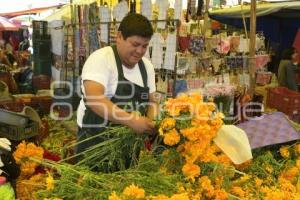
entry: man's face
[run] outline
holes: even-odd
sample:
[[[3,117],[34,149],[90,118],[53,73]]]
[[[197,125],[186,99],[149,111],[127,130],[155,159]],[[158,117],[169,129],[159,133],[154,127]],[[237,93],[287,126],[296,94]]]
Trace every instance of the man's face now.
[[[150,41],[150,38],[146,38],[139,36],[131,36],[126,39],[125,40],[120,32],[117,35],[116,41],[118,50],[119,51],[119,55],[122,61],[125,66],[131,68],[135,66],[142,58],[146,52],[148,46]]]

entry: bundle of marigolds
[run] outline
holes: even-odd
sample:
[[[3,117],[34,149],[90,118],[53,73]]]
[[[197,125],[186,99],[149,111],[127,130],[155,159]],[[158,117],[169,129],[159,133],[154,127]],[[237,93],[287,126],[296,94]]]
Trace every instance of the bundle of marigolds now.
[[[24,200],[35,199],[34,192],[38,190],[43,189],[45,185],[45,175],[43,174],[35,174],[36,170],[36,168],[40,165],[36,162],[31,160],[30,158],[35,158],[39,160],[43,159],[43,155],[44,151],[43,148],[39,147],[32,143],[27,143],[24,141],[18,145],[13,155],[16,162],[20,167],[20,175],[18,179],[17,180],[16,190],[18,199]]]

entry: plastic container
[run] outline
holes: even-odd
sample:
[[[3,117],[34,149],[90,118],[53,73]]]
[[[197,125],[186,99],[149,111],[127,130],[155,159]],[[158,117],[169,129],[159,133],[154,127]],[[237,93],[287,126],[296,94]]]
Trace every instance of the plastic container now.
[[[49,76],[41,74],[42,75],[37,75],[32,77],[32,83],[33,87],[35,90],[39,90],[50,89],[51,79]]]
[[[268,90],[267,101],[267,106],[271,108],[274,108],[284,113],[290,117],[292,117],[295,115],[299,115],[300,113],[300,93],[287,89],[289,88],[281,87],[277,87],[275,88],[271,88]]]

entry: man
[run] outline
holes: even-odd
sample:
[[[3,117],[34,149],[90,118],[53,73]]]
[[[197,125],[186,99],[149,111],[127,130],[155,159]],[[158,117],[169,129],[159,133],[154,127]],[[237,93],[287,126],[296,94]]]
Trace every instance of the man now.
[[[31,46],[30,45],[28,38],[24,38],[24,40],[19,44],[19,48],[18,51],[24,51],[29,50],[27,49]]]
[[[284,65],[286,76],[286,87],[291,90],[298,91],[297,74],[299,74],[300,70],[298,63],[299,59],[297,50],[293,48],[293,53],[290,58],[290,61]]]
[[[286,70],[285,66],[290,63],[291,58],[294,53],[294,49],[292,48],[288,48],[283,50],[281,59],[279,64],[278,71],[278,82],[279,86],[286,87],[287,85],[286,74]]]
[[[77,117],[77,122],[79,127],[78,136],[78,142],[93,136],[105,130],[105,128],[110,122],[127,126],[131,128],[135,133],[140,134],[146,133],[151,134],[154,130],[154,124],[150,119],[143,116],[138,116],[130,111],[137,110],[143,115],[147,113],[150,118],[154,116],[156,112],[155,89],[155,74],[153,66],[148,59],[143,57],[153,34],[153,28],[147,18],[139,14],[132,13],[126,16],[120,24],[116,39],[116,46],[102,48],[91,54],[84,65],[82,72],[82,87],[83,97],[78,108]],[[95,138],[81,143],[77,145],[76,152],[79,153],[100,142],[100,139]]]

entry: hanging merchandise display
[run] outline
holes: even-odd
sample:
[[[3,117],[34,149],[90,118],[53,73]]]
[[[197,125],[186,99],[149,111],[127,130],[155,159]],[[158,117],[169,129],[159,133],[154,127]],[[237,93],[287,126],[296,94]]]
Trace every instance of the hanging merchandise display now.
[[[174,70],[175,64],[175,59],[177,46],[176,45],[176,37],[177,37],[176,33],[168,34],[166,41],[166,49],[165,53],[164,62],[163,68],[169,70]]]
[[[100,20],[100,34],[101,42],[105,42],[103,43],[108,44],[109,40],[109,24],[111,21],[111,11],[109,7],[105,6],[100,6],[99,10]]]
[[[192,17],[196,15],[196,0],[191,0],[190,3],[190,7],[191,15]]]
[[[141,14],[142,14],[148,18],[150,20],[152,20],[152,1],[150,0],[141,0],[140,4],[141,10]]]
[[[127,1],[125,0],[121,0],[113,9],[113,18],[116,19],[117,22],[121,22],[123,18],[127,15],[129,11]]]
[[[158,8],[158,20],[166,20],[167,18],[167,11],[169,7],[169,1],[167,0],[158,0],[160,1],[156,1],[156,4]],[[164,29],[166,28],[166,22],[158,22],[157,24],[157,28]]]
[[[182,18],[182,2],[183,4],[182,0],[175,0],[174,9],[174,19],[177,19],[178,20]]]
[[[154,33],[151,40],[152,48],[152,54],[151,61],[154,67],[154,68],[159,69],[162,67],[163,59],[163,48],[162,44],[163,39],[160,33]]]

